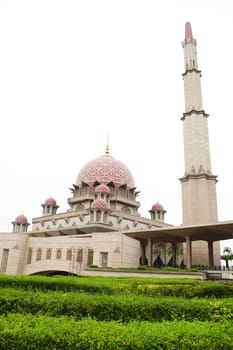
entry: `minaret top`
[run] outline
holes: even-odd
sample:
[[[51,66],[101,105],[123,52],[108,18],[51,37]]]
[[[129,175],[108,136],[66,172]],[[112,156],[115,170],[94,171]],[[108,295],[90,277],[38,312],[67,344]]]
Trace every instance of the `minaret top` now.
[[[184,64],[185,72],[194,70],[198,71],[198,63],[197,58],[196,45],[197,45],[196,41],[193,37],[191,24],[190,22],[186,22],[185,27],[185,38],[182,44],[184,51]]]
[[[185,39],[193,39],[192,30],[191,24],[190,22],[186,22],[185,27]]]

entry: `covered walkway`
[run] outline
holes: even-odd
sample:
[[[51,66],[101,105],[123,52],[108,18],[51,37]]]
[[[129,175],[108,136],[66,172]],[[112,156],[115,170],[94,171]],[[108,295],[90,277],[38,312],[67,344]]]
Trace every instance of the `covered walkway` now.
[[[208,245],[209,268],[213,268],[214,266],[213,243],[216,241],[220,241],[229,239],[233,239],[233,221],[226,221],[211,224],[167,227],[155,229],[132,231],[129,232],[125,231],[123,233],[129,236],[139,240],[143,249],[143,259],[145,259],[145,252],[146,246],[148,249],[148,254],[147,258],[148,264],[151,268],[153,263],[152,260],[153,255],[152,253],[153,243],[158,242],[166,242],[172,244],[172,254],[173,264],[176,265],[176,250],[177,244],[184,243],[186,244],[186,267],[191,269],[192,263],[192,241],[206,241]]]

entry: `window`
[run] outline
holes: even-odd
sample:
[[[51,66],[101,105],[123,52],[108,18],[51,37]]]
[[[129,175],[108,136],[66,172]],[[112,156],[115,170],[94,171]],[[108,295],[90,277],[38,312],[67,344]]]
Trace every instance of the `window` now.
[[[87,266],[88,264],[88,266],[93,265],[93,250],[92,249],[88,249]]]
[[[126,214],[130,214],[130,208],[127,206],[125,206],[121,208],[121,212],[125,213]]]
[[[127,187],[123,186],[119,188],[119,195],[123,197],[127,196],[126,195],[126,188]]]
[[[83,261],[83,250],[81,249],[80,248],[77,252],[77,259],[76,257],[77,263],[82,263]]]
[[[102,212],[98,211],[96,213],[96,221],[101,221],[101,213]]]
[[[82,194],[83,196],[88,195],[89,191],[89,186],[87,185],[83,185],[82,190]]]
[[[38,250],[37,248],[37,252],[36,259],[37,261],[41,260],[42,252],[41,248],[39,248]]]
[[[28,251],[27,260],[27,264],[31,264],[32,256],[32,248],[29,248]]]
[[[100,262],[101,266],[106,267],[108,264],[108,253],[106,252],[101,252],[100,255]]]
[[[49,247],[46,251],[46,258],[47,260],[51,259],[52,251]]]
[[[56,259],[61,259],[62,257],[62,250],[61,249],[57,249],[56,254]]]
[[[71,262],[72,258],[72,250],[70,249],[68,249],[66,253],[66,260],[70,260]]]
[[[75,210],[81,210],[85,209],[84,205],[80,203],[75,206]]]
[[[9,253],[9,249],[3,249],[3,252],[1,265],[0,272],[4,273],[4,271],[5,273],[7,269],[7,265]]]
[[[107,221],[107,216],[108,218],[107,212],[104,212],[103,215],[103,222],[106,223]]]
[[[128,193],[129,199],[132,199],[133,201],[134,197],[134,193],[131,189]]]

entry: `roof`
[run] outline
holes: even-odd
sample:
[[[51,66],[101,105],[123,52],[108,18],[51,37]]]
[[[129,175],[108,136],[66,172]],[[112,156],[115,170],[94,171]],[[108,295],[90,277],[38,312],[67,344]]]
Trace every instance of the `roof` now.
[[[184,226],[164,227],[156,229],[143,230],[137,231],[125,231],[124,233],[129,236],[141,240],[151,238],[156,240],[174,243],[181,243],[186,241],[186,237],[190,237],[191,242],[192,241],[202,240],[207,241],[217,241],[229,239],[233,239],[233,221],[226,221],[222,222],[214,223],[210,224],[194,225]]]

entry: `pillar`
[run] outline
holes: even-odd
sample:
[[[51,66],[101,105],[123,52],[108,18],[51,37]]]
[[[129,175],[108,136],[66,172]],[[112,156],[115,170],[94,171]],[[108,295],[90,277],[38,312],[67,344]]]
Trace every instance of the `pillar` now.
[[[147,264],[146,261],[146,256],[145,249],[146,247],[145,242],[140,241],[141,251],[141,265],[145,265]]]
[[[213,241],[208,241],[208,252],[209,264],[209,268],[213,269],[214,267],[214,261],[213,246]]]
[[[175,268],[177,263],[176,260],[176,256],[177,252],[176,247],[176,243],[172,243],[172,257],[173,265]]]
[[[148,266],[151,267],[152,267],[152,239],[150,238],[148,238],[148,245],[147,243],[148,247]]]
[[[191,243],[190,237],[188,237],[190,236],[186,237],[186,266],[187,268],[191,268],[192,264],[192,258]]]

